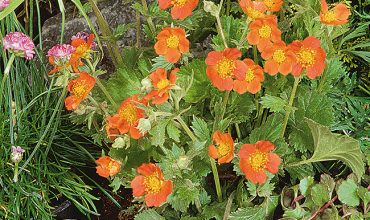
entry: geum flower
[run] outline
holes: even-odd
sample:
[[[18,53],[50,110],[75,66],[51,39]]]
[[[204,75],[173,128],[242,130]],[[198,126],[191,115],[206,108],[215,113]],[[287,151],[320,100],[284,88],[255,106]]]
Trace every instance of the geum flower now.
[[[121,168],[121,164],[120,162],[115,160],[108,156],[103,156],[96,160],[96,164],[98,165],[96,168],[96,173],[101,176],[105,178],[111,177],[116,175],[120,170]]]
[[[261,18],[265,16],[264,12],[268,9],[267,8],[266,6],[263,2],[259,1],[245,0],[240,0],[239,3],[242,9],[246,15],[252,19]]]
[[[157,36],[157,40],[158,40],[154,46],[155,50],[158,55],[163,55],[166,59],[168,62],[175,63],[179,61],[181,57],[181,54],[190,52],[189,51],[189,42],[186,38],[184,29],[176,27],[177,28],[165,27]]]
[[[235,75],[238,73],[241,74],[245,73],[247,70],[246,64],[237,59],[241,57],[241,53],[238,49],[234,48],[226,48],[222,51],[213,51],[208,54],[205,62],[208,66],[207,65],[206,73],[208,77],[211,81],[213,85],[221,91],[225,91],[225,90],[229,91],[233,89]]]
[[[10,0],[0,0],[0,11],[1,11],[7,7],[8,7],[9,3],[10,5]]]
[[[271,75],[275,75],[279,72],[284,75],[285,75],[289,74],[292,70],[292,66],[295,61],[295,56],[293,52],[289,49],[283,41],[280,41],[275,43],[270,47],[265,47],[261,54],[262,58],[266,60],[265,64],[264,65],[264,71]]]
[[[242,145],[240,150],[238,154],[239,160],[240,158],[239,164],[242,171],[246,176],[248,180],[255,184],[260,183],[264,183],[267,178],[266,171],[267,171],[275,175],[278,171],[281,161],[280,157],[276,154],[271,152],[275,146],[271,142],[267,141],[259,141],[255,144],[246,144]]]
[[[180,19],[180,20],[184,19],[192,14],[192,11],[197,7],[199,0],[158,0],[160,9],[165,10],[171,7],[172,7],[171,11],[171,15],[173,19]]]
[[[296,77],[300,75],[305,68],[306,70],[306,74],[308,78],[313,79],[321,75],[325,68],[325,64],[326,54],[324,49],[320,45],[320,40],[312,36],[310,36],[302,41],[297,40],[292,42],[288,47],[295,53],[296,57],[296,61],[293,65],[292,74]]]
[[[261,90],[261,83],[264,79],[264,75],[263,70],[261,66],[255,64],[253,60],[249,59],[244,59],[243,61],[246,65],[247,66],[247,70],[246,72],[242,74],[239,71],[236,75],[236,80],[234,81],[234,85],[233,87],[234,91],[235,91],[240,94],[243,94],[248,91],[249,92],[253,94],[255,94],[259,91]]]
[[[4,50],[8,50],[9,52],[13,53],[17,56],[23,57],[29,60],[33,59],[35,52],[34,50],[35,46],[33,42],[28,36],[23,33],[19,32],[11,32],[9,33],[3,37],[2,42]]]
[[[248,33],[247,38],[249,44],[253,45],[257,45],[258,50],[261,51],[265,48],[267,47],[271,47],[274,41],[275,42],[281,41],[281,32],[278,28],[277,23],[277,19],[275,15],[266,15],[265,17],[256,19],[251,23],[249,27],[251,31]]]
[[[262,0],[262,1],[266,7],[268,9],[266,10],[272,12],[276,12],[280,11],[281,7],[283,4],[283,0]]]
[[[96,79],[86,72],[82,72],[78,75],[80,76],[74,80],[71,80],[68,85],[68,90],[71,94],[70,96],[65,99],[65,105],[68,111],[69,110],[76,110],[79,105],[88,95],[93,88],[96,82]]]
[[[71,56],[75,51],[75,47],[72,46],[68,44],[58,44],[49,49],[47,56],[49,57],[49,63],[55,67],[47,74],[51,75],[55,73],[70,67],[71,65],[69,61],[70,61]]]
[[[348,23],[348,18],[351,14],[350,11],[345,4],[341,3],[337,4],[331,9],[329,11],[329,8],[326,2],[326,0],[321,0],[321,6],[320,19],[321,23],[331,25],[335,25],[335,26],[344,24]]]
[[[219,164],[228,163],[233,159],[234,155],[234,142],[230,134],[226,133],[224,134],[219,131],[215,131],[215,132],[212,137],[215,144],[211,144],[209,147],[208,152],[209,156],[217,160]]]
[[[152,100],[152,103],[158,105],[162,104],[168,100],[169,98],[169,90],[175,85],[176,81],[176,73],[180,70],[177,68],[171,71],[169,77],[167,75],[167,71],[163,68],[159,68],[153,72],[149,75],[150,80],[151,79],[154,90],[153,90],[144,98],[148,100]]]
[[[76,37],[71,40],[71,45],[76,48],[75,52],[71,55],[70,62],[74,71],[78,73],[79,72],[80,72],[78,68],[79,66],[83,65],[81,59],[86,59],[90,58],[90,53],[92,52],[92,48],[94,43],[95,34],[90,34],[87,40],[85,36]]]
[[[169,180],[165,180],[162,172],[159,167],[152,163],[146,163],[138,167],[137,171],[140,175],[135,177],[132,181],[131,185],[133,192],[133,197],[138,197],[145,196],[145,202],[148,207],[158,207],[164,203],[165,203],[168,197],[172,193],[173,183]]]
[[[137,139],[143,136],[143,135],[137,127],[141,118],[144,118],[144,110],[138,107],[139,104],[147,105],[147,101],[144,99],[139,100],[138,95],[133,95],[122,102],[118,110],[118,113],[115,115],[107,117],[107,124],[106,129],[109,139],[115,139],[115,136],[119,134],[124,134],[128,133],[132,138]]]

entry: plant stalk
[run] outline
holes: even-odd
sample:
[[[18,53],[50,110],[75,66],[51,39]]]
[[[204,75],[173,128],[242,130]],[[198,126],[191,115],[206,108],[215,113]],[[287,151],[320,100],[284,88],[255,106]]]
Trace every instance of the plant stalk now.
[[[216,161],[212,158],[210,156],[210,161],[213,174],[216,190],[217,195],[218,199],[218,202],[222,202],[222,194],[220,182],[217,168]]]
[[[2,101],[4,92],[3,91],[5,84],[5,82],[8,76],[13,63],[15,59],[15,54],[12,54],[10,58],[7,63],[2,80],[0,90],[0,106],[2,106]]]
[[[193,142],[197,141],[197,139],[193,132],[190,129],[185,122],[181,117],[182,116],[177,116],[175,119],[179,122],[185,131],[191,139]]]
[[[156,36],[156,29],[152,19],[153,18],[149,16],[146,18],[150,29],[154,37]],[[145,11],[145,13],[149,13],[148,5],[147,4],[146,0],[142,0],[141,2],[142,2],[143,7]]]
[[[294,100],[297,88],[300,81],[300,77],[295,77],[294,85],[293,86],[289,100],[288,107],[286,110],[285,118],[284,119],[281,133],[280,137],[283,138],[284,136],[287,125],[289,119],[290,113],[291,113]]]

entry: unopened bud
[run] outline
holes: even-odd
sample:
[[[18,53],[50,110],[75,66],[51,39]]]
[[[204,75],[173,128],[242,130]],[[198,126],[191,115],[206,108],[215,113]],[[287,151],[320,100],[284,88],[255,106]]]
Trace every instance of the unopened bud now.
[[[148,77],[144,78],[141,82],[142,88],[141,86],[141,91],[144,92],[148,93],[152,91],[152,84],[151,80]]]
[[[17,147],[13,146],[12,145],[11,160],[14,163],[18,163],[22,160],[23,156],[23,155],[25,151],[24,149],[18,146]]]
[[[218,7],[214,2],[210,1],[204,1],[204,10],[212,15],[216,17],[219,15],[219,9]]]
[[[178,167],[181,169],[187,169],[189,165],[190,161],[188,156],[180,156],[177,162]]]
[[[130,140],[129,137],[125,135],[124,137],[120,137],[116,138],[113,144],[112,145],[113,148],[124,148],[124,147],[129,145],[130,143],[129,144]]]
[[[144,134],[148,132],[151,128],[151,122],[150,120],[145,118],[141,118],[140,120],[139,118],[139,122],[137,127],[139,130],[141,134]]]

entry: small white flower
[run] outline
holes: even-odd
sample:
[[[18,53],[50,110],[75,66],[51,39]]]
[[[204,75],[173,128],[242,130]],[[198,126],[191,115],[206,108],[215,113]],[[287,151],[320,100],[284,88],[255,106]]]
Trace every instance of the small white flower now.
[[[19,163],[22,160],[24,152],[25,152],[25,150],[19,146],[15,147],[16,146],[12,146],[11,159],[11,161],[15,163]]]

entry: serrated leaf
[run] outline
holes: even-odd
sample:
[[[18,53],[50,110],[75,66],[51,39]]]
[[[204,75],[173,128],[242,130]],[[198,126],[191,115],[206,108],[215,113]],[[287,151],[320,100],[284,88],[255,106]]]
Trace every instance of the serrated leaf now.
[[[309,191],[310,187],[313,185],[314,181],[313,177],[309,176],[307,177],[306,177],[300,181],[299,185],[299,189],[302,194],[302,195],[306,196],[308,191]]]
[[[357,193],[357,190],[358,188],[356,184],[353,179],[349,179],[347,180],[342,182],[338,188],[337,192],[338,196],[338,199],[342,202],[350,206],[354,207],[359,205],[360,203],[360,199]]]
[[[311,189],[311,197],[315,205],[320,207],[324,204],[330,200],[329,194],[329,190],[324,185],[320,184],[315,184]]]
[[[282,98],[270,95],[266,95],[262,97],[260,102],[264,108],[268,108],[273,112],[283,112],[284,108],[287,104],[286,100],[282,99]]]
[[[210,131],[206,122],[202,119],[195,116],[193,116],[193,119],[191,128],[193,129],[194,133],[199,139],[201,141],[209,141],[210,139]]]
[[[358,178],[360,180],[365,171],[364,164],[362,158],[363,156],[358,141],[350,137],[345,136],[331,133],[328,127],[319,124],[309,119],[305,119],[311,131],[314,141],[314,152],[311,158],[305,162],[314,162],[334,160],[339,160],[341,161],[351,168]]]
[[[272,142],[273,142],[279,138],[282,127],[282,124],[283,120],[281,115],[274,113],[267,118],[266,122],[259,127],[253,130],[250,135],[249,139],[249,143],[255,143],[260,140],[268,140]]]
[[[327,174],[322,174],[320,177],[320,183],[324,185],[329,191],[329,196],[331,197],[336,185],[334,179],[330,176]]]
[[[198,188],[189,180],[186,180],[181,182],[182,183],[178,182],[175,184],[177,186],[175,190],[172,194],[170,200],[169,198],[169,202],[174,209],[178,211],[185,212],[186,212],[190,204],[194,202],[197,198],[199,198],[200,193]]]
[[[279,196],[273,196],[266,198],[264,202],[259,206],[243,208],[239,208],[237,211],[230,214],[229,220],[260,220],[271,219],[273,215],[275,209],[278,204],[279,200]]]
[[[151,136],[151,144],[155,146],[163,146],[164,142],[165,142],[165,138],[166,126],[168,122],[169,121],[164,121],[160,122],[149,131],[149,133]]]
[[[364,204],[364,208],[366,211],[367,206],[370,201],[370,191],[368,189],[361,186],[359,186],[358,190],[357,188],[357,193],[359,197],[360,197]]]
[[[165,218],[158,214],[155,210],[151,209],[147,210],[146,210],[142,212],[135,216],[135,220],[154,220],[152,219],[159,220],[165,220]]]
[[[180,133],[181,133],[179,129],[176,127],[173,121],[170,121],[167,126],[167,133],[170,138],[176,142],[179,142],[180,140]]]

